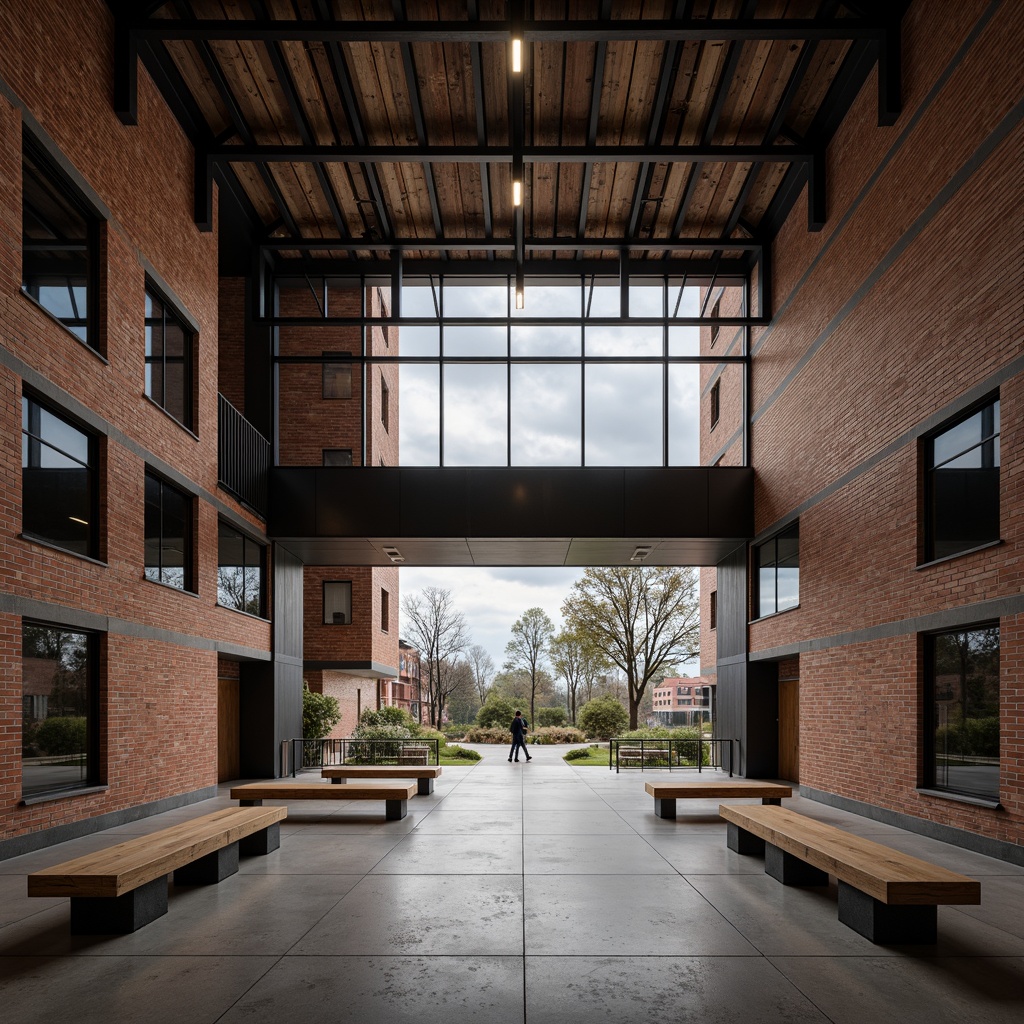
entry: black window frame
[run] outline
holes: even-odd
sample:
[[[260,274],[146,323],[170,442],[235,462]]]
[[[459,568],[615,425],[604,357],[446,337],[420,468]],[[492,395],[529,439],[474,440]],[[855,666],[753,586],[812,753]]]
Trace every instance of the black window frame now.
[[[386,433],[390,433],[390,390],[382,372],[380,377],[381,387],[380,418]]]
[[[923,558],[925,564],[958,556],[1000,542],[1000,520],[1001,422],[999,393],[994,393],[962,412],[922,438],[923,503]],[[937,549],[939,529],[937,521],[940,512],[936,473],[980,449],[982,465],[977,469],[994,471],[994,478],[989,478],[989,496],[978,495],[979,499],[991,502],[991,506],[984,510],[983,517],[992,520],[989,531],[968,536],[959,546]],[[982,420],[982,436],[964,448],[955,449],[935,464],[935,444],[980,413]],[[944,505],[941,511],[963,510],[968,504],[961,494]],[[975,521],[969,525],[962,523],[960,528],[968,533],[979,526],[976,515]]]
[[[1000,624],[998,620],[991,620],[923,634],[923,767],[922,788],[955,799],[977,800],[996,806],[999,801],[1002,754],[1002,731],[1000,727],[1002,695],[1000,664],[1002,654]],[[964,784],[966,778],[962,772],[959,786],[947,776],[945,780],[939,779],[938,760],[939,702],[954,699],[954,689],[937,690],[938,684],[936,645],[943,637],[995,631],[995,665],[993,674],[996,690],[994,714],[983,717],[995,723],[996,743],[994,787],[983,788]],[[954,736],[954,744],[967,738],[966,729],[961,737]],[[983,730],[980,726],[975,736],[984,742]],[[967,752],[960,748],[955,755],[961,757],[968,756]],[[966,707],[968,688],[964,686],[962,693]],[[947,745],[945,753],[947,772],[950,753]],[[947,729],[944,742],[949,743],[948,718],[945,723]],[[993,756],[974,754],[980,758]],[[990,767],[986,765],[976,765],[972,767]]]
[[[33,802],[37,799],[49,799],[62,794],[74,795],[76,791],[101,785],[100,740],[101,717],[100,710],[100,648],[101,634],[91,630],[25,618],[22,622],[22,747],[20,792],[23,802]],[[25,708],[27,629],[37,629],[84,637],[86,646],[84,665],[86,676],[86,691],[83,710],[86,721],[86,729],[84,773],[75,781],[69,782],[66,776],[48,783],[25,788],[25,751],[30,749],[30,741],[25,731]],[[77,716],[52,716],[48,714],[44,717],[81,717]],[[66,752],[66,758],[79,752]]]
[[[330,626],[345,626],[352,625],[354,620],[353,609],[353,580],[345,580],[323,580],[322,585],[322,624]],[[327,599],[328,587],[333,586],[348,586],[348,619],[340,621],[332,616],[330,621],[327,617],[328,603]]]
[[[76,556],[100,560],[100,444],[98,435],[86,428],[75,419],[27,389],[22,390],[22,517],[21,532],[26,538],[44,543]],[[34,523],[28,523],[26,495],[30,492],[25,473],[31,469],[42,470],[41,466],[25,466],[26,455],[31,462],[35,450],[37,461],[41,461],[39,446],[44,446],[87,469],[88,491],[87,499],[88,511],[86,550],[80,551],[63,543],[61,538],[33,528]],[[43,436],[41,426],[42,410],[85,438],[87,447],[87,461],[83,464],[80,458]],[[67,511],[64,503],[47,498],[45,505]],[[78,523],[82,520],[67,517]],[[27,417],[28,429],[24,426]]]
[[[390,594],[386,588],[380,587],[381,600],[380,621],[380,631],[386,634],[390,632]]]
[[[197,381],[196,374],[198,333],[177,305],[147,276],[145,284],[145,371],[144,390],[146,396],[192,434],[197,435]],[[182,368],[183,389],[181,415],[168,402],[167,390],[168,365],[180,364]],[[169,326],[174,326],[181,330],[183,340],[181,357],[168,357],[167,352],[167,335]],[[160,365],[161,395],[154,394],[151,368]],[[156,338],[159,329],[161,340],[159,356],[152,351],[151,340]],[[161,305],[161,316],[152,315],[150,307],[154,301]]]
[[[100,228],[103,218],[39,142],[23,127],[22,142],[22,273],[21,292],[89,349],[103,356],[103,347],[100,342],[98,308],[100,293]],[[27,183],[37,179],[56,202],[84,222],[84,237],[55,237],[50,245],[43,239],[30,239],[26,224],[26,210],[30,211],[40,226],[50,221],[30,198],[36,186]],[[40,288],[51,285],[50,278],[66,287],[73,316],[62,316],[41,298]],[[74,287],[85,287],[86,315],[79,315]],[[38,253],[53,254],[50,272],[40,270]],[[72,273],[67,272],[66,262],[70,262]],[[84,257],[76,258],[77,253],[84,253]],[[79,265],[84,258],[84,269]]]
[[[219,607],[266,619],[267,603],[266,585],[267,547],[223,519],[218,519],[218,574],[217,603]],[[240,606],[236,603],[226,603],[221,600],[221,593],[227,589],[222,586],[222,571],[229,568],[242,570],[242,595],[243,605],[248,605],[249,583],[250,569],[256,573],[256,582],[257,592],[254,607]],[[242,544],[242,565],[227,564],[221,543],[228,531],[232,534],[231,540],[235,541],[240,540]],[[247,559],[249,547],[258,549],[258,563],[251,567]]]
[[[711,590],[709,597],[709,628],[716,631],[717,625],[717,590]]]
[[[147,466],[145,470],[146,492],[144,499],[144,579],[185,593],[196,594],[195,552],[196,548],[195,495],[173,484]],[[168,547],[164,524],[167,491],[184,498],[185,512],[184,518],[185,526],[182,556],[182,586],[164,576],[173,567],[164,567],[163,553]],[[149,532],[149,481],[155,482],[159,487],[160,500],[159,505],[159,540],[160,561],[157,566],[150,566],[145,548],[150,544],[151,536]],[[150,573],[156,568],[156,577]]]
[[[799,520],[770,536],[762,543],[752,546],[752,613],[750,617],[752,621],[783,613],[799,607]],[[779,569],[792,566],[780,566],[779,545],[780,540],[795,540],[796,544],[797,596],[796,601],[783,607],[779,607]],[[761,569],[773,569],[774,590],[774,598],[771,610],[762,611],[762,595]],[[771,555],[770,561],[762,563],[762,551]]]
[[[713,431],[717,425],[720,419],[720,387],[721,381],[717,380],[712,386],[709,399],[710,405],[710,425],[709,430]]]

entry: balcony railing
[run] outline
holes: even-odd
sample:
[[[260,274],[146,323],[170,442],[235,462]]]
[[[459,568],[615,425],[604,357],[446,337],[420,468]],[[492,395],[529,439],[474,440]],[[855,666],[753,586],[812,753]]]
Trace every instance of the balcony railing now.
[[[267,503],[267,485],[270,462],[270,443],[223,395],[218,394],[218,482],[260,516],[266,517]]]

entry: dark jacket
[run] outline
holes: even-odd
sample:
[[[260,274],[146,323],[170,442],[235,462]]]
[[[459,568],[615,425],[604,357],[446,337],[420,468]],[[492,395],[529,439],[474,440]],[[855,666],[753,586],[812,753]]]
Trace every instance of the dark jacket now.
[[[525,718],[521,717],[517,717],[512,720],[511,727],[512,736],[514,740],[522,740],[528,728]]]

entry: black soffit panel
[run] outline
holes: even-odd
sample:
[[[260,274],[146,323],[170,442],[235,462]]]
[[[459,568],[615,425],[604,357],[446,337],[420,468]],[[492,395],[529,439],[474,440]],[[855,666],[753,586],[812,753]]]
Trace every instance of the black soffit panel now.
[[[394,563],[384,548],[396,549],[404,565],[632,565],[638,548],[649,549],[640,562],[654,565],[714,565],[753,535],[753,470],[729,467],[650,469],[592,468],[443,468],[279,467],[271,470],[268,534],[308,564],[385,565]]]

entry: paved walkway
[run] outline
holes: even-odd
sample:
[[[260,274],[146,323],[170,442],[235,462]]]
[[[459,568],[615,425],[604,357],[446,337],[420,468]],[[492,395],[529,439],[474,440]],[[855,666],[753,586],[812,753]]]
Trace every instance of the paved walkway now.
[[[366,1024],[571,1024],[575,1022],[856,1022],[1018,1024],[1024,1017],[1024,870],[806,800],[791,801],[800,810],[982,879],[983,906],[939,909],[939,944],[924,948],[876,947],[838,922],[835,889],[787,889],[763,874],[763,861],[731,853],[713,801],[681,802],[678,821],[659,820],[643,787],[644,773],[566,766],[558,748],[540,748],[531,764],[508,765],[507,750],[490,749],[476,766],[445,769],[433,795],[411,800],[407,819],[388,823],[359,804],[297,803],[282,828],[282,848],[266,858],[243,858],[240,872],[215,887],[172,889],[169,914],[131,936],[104,938],[69,937],[67,901],[25,898],[26,872],[228,804],[225,786],[218,798],[0,864],[0,1016],[12,1024],[214,1022],[323,1021]]]

